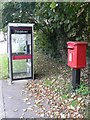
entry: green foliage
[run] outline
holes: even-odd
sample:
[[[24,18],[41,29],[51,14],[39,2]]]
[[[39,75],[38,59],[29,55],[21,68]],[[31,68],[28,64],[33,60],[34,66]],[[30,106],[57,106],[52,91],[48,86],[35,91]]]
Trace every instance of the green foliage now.
[[[61,98],[65,100],[66,99],[68,99],[68,98],[67,94],[63,94],[61,97],[63,97]]]
[[[78,103],[78,100],[73,100],[70,104],[71,106],[76,107]]]
[[[53,1],[50,5],[51,10],[52,9],[55,9],[56,7],[56,3],[54,2]]]
[[[2,18],[3,6],[3,2],[0,1],[0,29],[1,29],[3,25],[2,24]]]
[[[7,55],[5,54],[6,55],[1,55],[0,58],[0,79],[7,78],[8,76],[8,64]]]
[[[17,22],[34,23],[35,25],[36,34],[37,34],[36,42],[38,50],[41,50],[52,57],[55,57],[62,58],[62,55],[65,54],[64,59],[65,60],[66,60],[65,55],[66,57],[66,48],[67,50],[66,43],[68,41],[90,41],[90,18],[90,5],[87,1],[86,3],[82,2],[83,3],[75,2],[77,3],[71,2],[44,2],[29,2],[31,3],[25,2],[18,2],[20,3],[14,2],[8,2],[10,3],[5,3],[3,13],[3,18],[2,23],[3,21],[3,26],[5,26],[10,22]]]
[[[32,18],[33,20],[33,16],[32,16],[35,5],[35,3],[33,2],[28,3],[30,2],[26,3],[28,2],[6,2],[5,4],[4,2],[4,7],[2,17],[3,26],[6,26],[8,23],[13,22],[22,22],[20,23],[25,22],[27,22],[25,23],[30,22],[28,21]]]
[[[43,36],[42,40],[40,38],[39,41],[42,41],[45,43],[44,39],[43,38],[46,38],[46,44],[43,48],[42,44],[40,44],[37,46],[39,50],[41,48],[45,49],[46,54],[48,52],[51,56],[52,57],[58,57],[58,58],[62,57],[62,54],[67,54],[66,53],[66,42],[69,41],[89,41],[90,39],[88,36],[89,34],[89,16],[88,16],[90,5],[87,3],[57,3],[54,2],[50,3],[38,3],[36,7],[36,17],[38,20],[39,25],[41,22],[42,24],[37,28],[41,28],[40,27],[42,28],[37,30],[42,32],[41,38]],[[66,60],[66,57],[64,57],[64,60]],[[37,39],[36,39],[37,41],[39,40]],[[63,53],[62,52],[63,50]]]
[[[50,87],[52,83],[52,81],[50,80],[45,80],[45,84],[44,82],[45,86],[49,86]]]
[[[35,41],[36,49],[40,48],[39,49],[39,50],[44,51],[45,51],[45,48],[48,47],[47,41],[47,37],[44,35],[43,35],[42,31],[37,31],[36,33],[36,37]]]
[[[90,59],[90,46],[88,46],[87,49],[87,55]]]
[[[89,87],[83,83],[80,85],[80,88],[76,90],[77,93],[82,95],[86,95],[90,94]]]

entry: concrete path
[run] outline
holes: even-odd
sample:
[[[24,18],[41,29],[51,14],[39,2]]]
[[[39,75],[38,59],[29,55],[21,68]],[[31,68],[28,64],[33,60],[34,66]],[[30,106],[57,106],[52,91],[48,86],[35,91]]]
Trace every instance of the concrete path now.
[[[2,85],[2,81],[0,79],[0,120],[3,118],[5,118],[4,103],[3,98]]]
[[[21,94],[23,90],[23,88],[25,84],[27,81],[28,80],[19,81],[15,81],[13,84],[9,85],[7,80],[0,80],[0,119],[1,120],[1,118],[39,118],[38,114],[37,116],[36,114],[33,110],[29,111],[31,110],[27,110],[28,106],[24,100],[25,98],[24,99],[25,95],[23,94]],[[33,100],[34,101],[32,97],[31,101],[27,101],[31,103],[32,106],[34,104]]]

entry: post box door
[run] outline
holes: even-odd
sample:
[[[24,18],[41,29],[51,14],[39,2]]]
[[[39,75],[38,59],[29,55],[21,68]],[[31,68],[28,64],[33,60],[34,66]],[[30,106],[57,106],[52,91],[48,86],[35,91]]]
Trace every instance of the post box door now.
[[[84,68],[86,65],[86,44],[81,44],[83,45],[78,45],[77,48],[77,63],[76,67],[79,68]]]

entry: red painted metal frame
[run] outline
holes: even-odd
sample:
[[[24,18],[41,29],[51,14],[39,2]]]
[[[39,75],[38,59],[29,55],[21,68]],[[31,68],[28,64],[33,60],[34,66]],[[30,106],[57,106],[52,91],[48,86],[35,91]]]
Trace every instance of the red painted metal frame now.
[[[30,55],[14,55],[13,57],[12,55],[12,60],[16,60],[27,59],[31,59],[33,57]]]

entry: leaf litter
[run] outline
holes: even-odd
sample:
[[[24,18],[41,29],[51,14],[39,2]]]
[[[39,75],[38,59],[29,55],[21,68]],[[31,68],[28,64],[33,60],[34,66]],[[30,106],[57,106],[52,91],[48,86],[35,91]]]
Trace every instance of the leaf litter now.
[[[31,80],[26,84],[24,89],[26,97],[24,100],[27,104],[27,102],[29,99],[30,101],[33,96],[35,104],[32,106],[28,104],[30,106],[26,109],[32,111],[33,110],[42,118],[83,118],[86,116],[86,112],[83,111],[87,110],[88,105],[86,101],[90,100],[89,99],[89,95],[85,95],[79,94],[76,92],[72,90],[71,79],[72,71],[70,68],[63,64],[58,64],[54,61],[49,59],[50,60],[45,60],[46,58],[42,56],[40,59],[40,55],[36,61],[37,65],[36,67],[35,65],[35,71],[38,75],[36,78],[36,80]],[[86,85],[88,83],[87,68],[86,68],[81,71],[81,81],[85,81]]]

